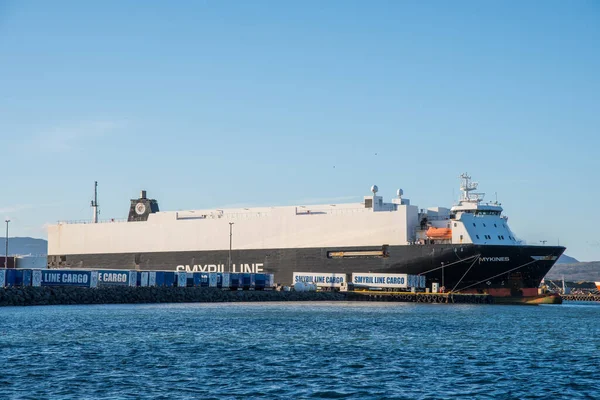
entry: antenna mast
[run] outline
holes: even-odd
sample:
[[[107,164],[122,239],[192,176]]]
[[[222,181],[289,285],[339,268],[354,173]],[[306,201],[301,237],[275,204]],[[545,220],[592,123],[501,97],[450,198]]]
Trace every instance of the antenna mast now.
[[[93,217],[92,222],[94,223],[98,223],[98,210],[97,193],[97,189],[98,183],[99,182],[95,181],[94,186],[94,200],[91,201],[91,205],[93,213]]]
[[[472,182],[471,177],[466,173],[464,173],[459,176],[461,180],[460,191],[461,189],[462,195],[460,201],[468,202],[477,203],[481,202],[484,196],[484,193],[470,193],[478,188],[478,182]]]

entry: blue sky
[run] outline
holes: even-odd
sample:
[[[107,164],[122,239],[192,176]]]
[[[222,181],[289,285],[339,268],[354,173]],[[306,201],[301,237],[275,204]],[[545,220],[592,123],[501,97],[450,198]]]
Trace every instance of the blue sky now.
[[[228,205],[284,205],[314,202],[359,201],[374,183],[388,199],[399,187],[419,207],[450,206],[458,194],[458,174],[468,170],[491,201],[497,193],[516,235],[529,242],[567,245],[567,254],[583,260],[600,260],[599,172],[600,118],[600,4],[596,1],[417,2],[407,1],[157,1],[49,2],[0,0],[0,137],[1,165],[0,213],[11,218],[11,236],[45,237],[45,223],[89,218],[94,179],[99,181],[101,218],[125,218],[129,201],[143,188],[166,210],[221,207]]]

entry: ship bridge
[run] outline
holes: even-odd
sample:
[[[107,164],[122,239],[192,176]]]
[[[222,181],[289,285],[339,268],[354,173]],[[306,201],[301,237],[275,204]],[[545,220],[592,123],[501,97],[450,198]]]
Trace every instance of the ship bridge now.
[[[421,237],[433,242],[461,244],[465,243],[503,245],[518,245],[522,243],[514,235],[508,226],[508,218],[502,215],[503,210],[499,202],[483,203],[484,193],[475,193],[478,187],[478,182],[473,182],[467,173],[460,175],[461,183],[460,187],[461,195],[459,202],[450,208],[431,208],[421,214]]]

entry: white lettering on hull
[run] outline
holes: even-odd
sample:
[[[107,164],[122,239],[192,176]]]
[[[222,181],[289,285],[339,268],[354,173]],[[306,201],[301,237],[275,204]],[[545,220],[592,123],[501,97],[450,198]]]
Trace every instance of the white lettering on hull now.
[[[481,257],[480,260],[480,262],[509,262],[511,258],[507,257]]]
[[[180,265],[176,266],[176,271],[181,272],[228,272],[226,264],[205,264],[203,265]],[[232,264],[231,269],[231,273],[260,273],[264,272],[264,263],[252,263],[250,264]]]

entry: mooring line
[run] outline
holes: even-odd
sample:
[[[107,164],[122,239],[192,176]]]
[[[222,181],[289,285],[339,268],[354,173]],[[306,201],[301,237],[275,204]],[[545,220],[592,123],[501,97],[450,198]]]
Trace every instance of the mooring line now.
[[[507,271],[505,271],[501,273],[491,277],[489,277],[483,280],[470,285],[462,288],[459,290],[463,290],[479,284],[502,275],[508,273],[536,262],[537,260],[536,261],[535,259],[530,262],[524,264],[520,266]]]
[[[449,264],[443,265],[430,270],[419,273],[418,275],[421,275],[426,274],[430,272],[435,271],[439,269],[446,268],[455,264],[470,260],[470,259],[475,258],[479,258],[480,256],[480,254],[476,254],[478,255],[471,256],[461,260],[453,262]]]
[[[458,285],[459,285],[470,270],[475,264],[479,259],[479,257],[473,261],[473,262],[454,287],[450,292],[450,293],[454,292],[454,291]]]

